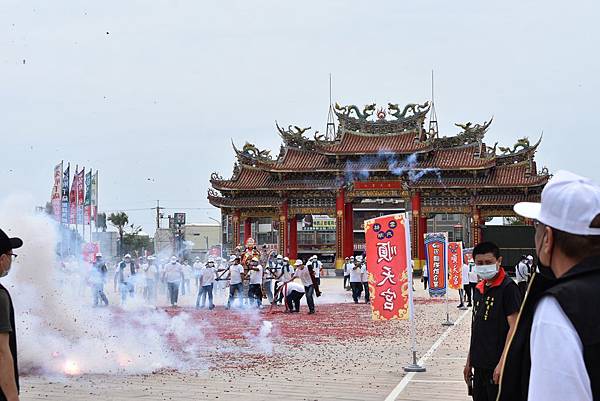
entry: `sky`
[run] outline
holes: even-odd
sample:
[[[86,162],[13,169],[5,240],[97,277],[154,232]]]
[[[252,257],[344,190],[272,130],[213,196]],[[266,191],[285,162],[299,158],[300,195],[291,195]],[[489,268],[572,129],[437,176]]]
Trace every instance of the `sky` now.
[[[31,195],[40,206],[49,200],[54,166],[62,160],[99,171],[99,210],[128,212],[131,222],[153,233],[157,198],[168,213],[187,211],[189,222],[209,223],[220,215],[206,200],[210,175],[214,170],[229,179],[235,159],[231,141],[241,147],[248,141],[277,155],[281,141],[274,124],[294,124],[324,131],[329,103],[328,79],[331,72],[334,102],[356,105],[423,102],[431,98],[431,70],[435,76],[435,101],[441,136],[459,133],[456,122],[494,120],[485,139],[488,145],[511,146],[524,135],[535,142],[543,131],[543,141],[537,154],[538,168],[568,169],[600,181],[597,157],[599,142],[595,118],[600,82],[598,2],[576,0],[571,2],[511,0],[502,2],[382,1],[238,1],[158,0],[50,1],[4,0],[0,6],[0,150],[1,197],[17,191]]]

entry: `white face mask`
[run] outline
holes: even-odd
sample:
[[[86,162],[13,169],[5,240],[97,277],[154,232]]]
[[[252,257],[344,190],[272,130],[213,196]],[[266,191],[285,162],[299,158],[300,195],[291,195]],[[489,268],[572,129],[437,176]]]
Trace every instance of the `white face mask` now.
[[[477,265],[475,266],[475,270],[477,274],[481,279],[488,280],[494,277],[495,277],[498,272],[498,266],[495,264],[492,264],[488,265]]]

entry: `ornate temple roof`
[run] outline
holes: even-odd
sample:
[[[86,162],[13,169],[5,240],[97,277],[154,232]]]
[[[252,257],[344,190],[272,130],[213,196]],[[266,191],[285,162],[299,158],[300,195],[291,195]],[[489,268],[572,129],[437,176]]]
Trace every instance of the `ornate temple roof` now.
[[[403,109],[392,103],[378,110],[374,104],[365,106],[362,110],[355,106],[336,106],[339,126],[334,138],[326,138],[315,131],[311,140],[307,133],[310,129],[291,125],[286,129],[276,125],[283,142],[279,155],[275,157],[247,142],[240,150],[234,145],[237,161],[233,176],[226,180],[215,174],[211,178],[212,187],[226,194],[245,191],[333,190],[357,180],[369,180],[369,174],[378,173],[377,179],[399,180],[416,189],[473,188],[540,188],[547,182],[549,175],[545,169],[537,173],[534,156],[542,138],[532,145],[527,138],[519,139],[513,147],[487,146],[484,140],[493,119],[479,124],[467,123],[455,125],[461,130],[457,135],[440,137],[436,131],[424,129],[424,122],[430,107],[428,103],[407,105]],[[263,199],[265,203],[274,204],[274,199],[263,198],[273,196],[262,194],[261,198],[249,197],[223,198],[214,193],[208,197],[212,203],[221,207],[240,207],[261,203],[258,199]],[[410,171],[424,173],[419,180],[411,181]],[[511,201],[507,198],[496,201]]]

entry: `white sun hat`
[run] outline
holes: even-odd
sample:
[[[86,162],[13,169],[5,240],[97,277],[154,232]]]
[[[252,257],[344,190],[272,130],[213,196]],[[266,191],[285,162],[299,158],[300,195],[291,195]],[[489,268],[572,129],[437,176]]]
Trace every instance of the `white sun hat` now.
[[[591,228],[591,223],[600,213],[600,186],[589,179],[564,170],[557,172],[544,188],[541,195],[541,203],[525,202],[517,203],[514,207],[515,212],[523,217],[536,220],[547,226],[575,235],[600,235],[600,228]]]

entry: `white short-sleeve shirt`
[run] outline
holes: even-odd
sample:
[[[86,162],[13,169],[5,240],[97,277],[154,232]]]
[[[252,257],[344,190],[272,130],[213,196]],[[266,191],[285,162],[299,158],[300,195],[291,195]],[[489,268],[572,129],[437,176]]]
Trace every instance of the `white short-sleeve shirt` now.
[[[566,400],[593,401],[589,376],[586,369],[583,357],[583,347],[580,339],[573,325],[564,312],[555,298],[551,296],[546,296],[540,301],[536,308],[530,336],[530,345],[531,367],[528,394],[528,401],[543,401]]]

